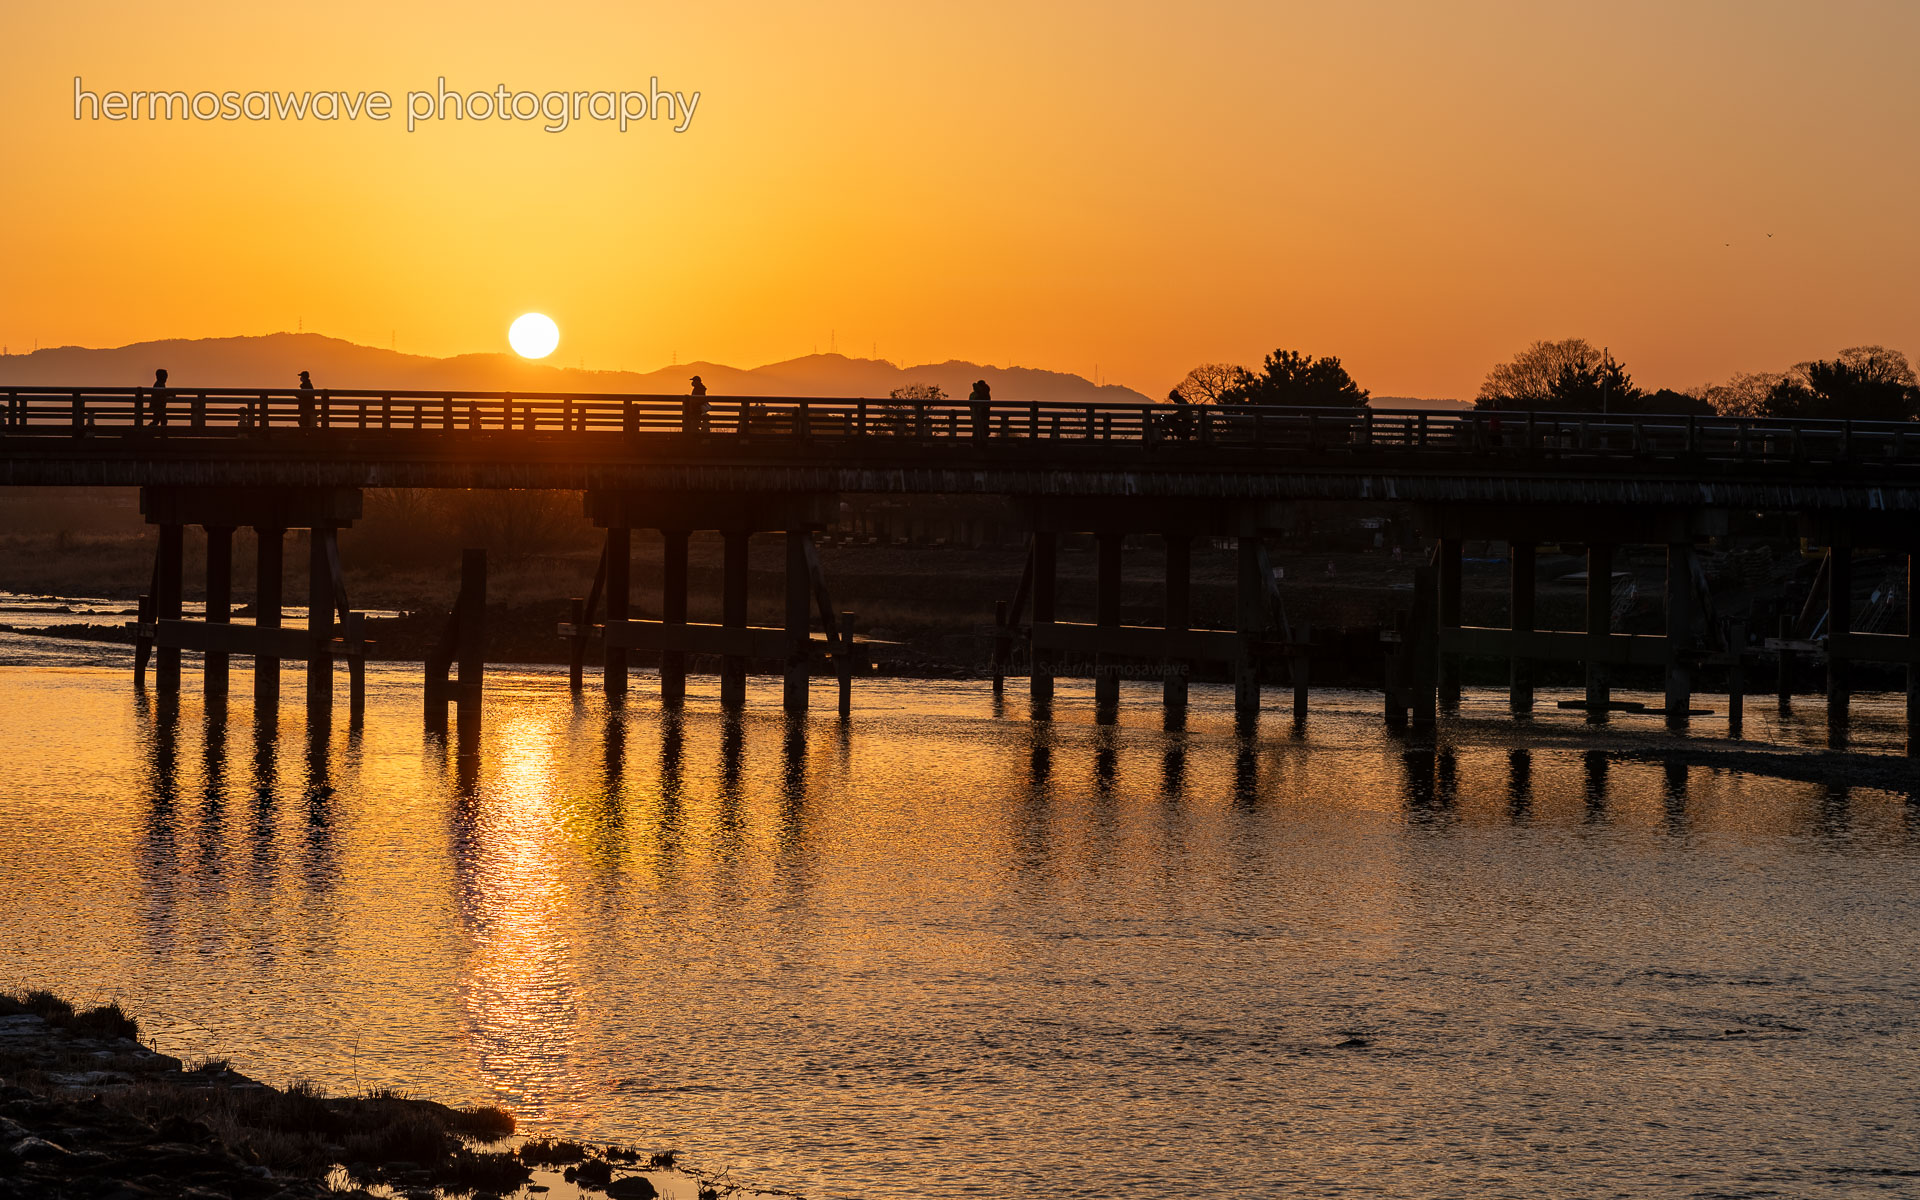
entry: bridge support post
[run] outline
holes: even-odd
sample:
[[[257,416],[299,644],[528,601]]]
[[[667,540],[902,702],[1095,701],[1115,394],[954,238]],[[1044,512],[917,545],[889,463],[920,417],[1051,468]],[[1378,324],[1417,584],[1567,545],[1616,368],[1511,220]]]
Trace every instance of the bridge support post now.
[[[724,626],[730,629],[746,629],[748,622],[749,562],[750,532],[743,529],[724,530],[722,602]],[[747,659],[740,654],[723,655],[721,670],[721,703],[728,706],[744,705],[746,695]]]
[[[687,620],[689,531],[685,530],[663,530],[662,621],[668,623],[683,623]],[[684,702],[686,687],[686,653],[680,650],[663,650],[660,657],[660,692],[663,705],[678,706]]]
[[[1436,568],[1429,564],[1415,567],[1412,610],[1402,646],[1406,659],[1404,677],[1410,686],[1410,723],[1415,730],[1432,730],[1437,719],[1438,633]]]
[[[1913,648],[1920,637],[1920,627],[1916,627],[1916,619],[1920,617],[1920,602],[1915,602],[1914,585],[1920,581],[1916,576],[1916,555],[1910,553],[1907,558],[1907,592],[1906,633],[1909,658],[1906,667],[1906,689],[1905,706],[1906,728],[1906,752],[1909,757],[1920,756],[1920,662],[1913,658]]]
[[[1782,649],[1777,652],[1776,665],[1777,706],[1779,714],[1786,715],[1791,711],[1793,681],[1797,657],[1792,650]],[[1777,636],[1783,643],[1795,637],[1796,631],[1794,619],[1783,614],[1778,618]]]
[[[1297,727],[1303,727],[1307,721],[1310,705],[1310,679],[1312,632],[1311,626],[1303,623],[1293,630],[1293,656],[1290,661],[1293,688],[1292,709],[1292,722]]]
[[[1035,531],[1031,541],[1033,623],[1037,626],[1054,622],[1056,618],[1056,561],[1057,535],[1050,531]],[[1038,706],[1050,703],[1054,696],[1052,650],[1032,646],[1030,657],[1030,702]]]
[[[1828,645],[1826,699],[1829,747],[1843,747],[1847,742],[1850,701],[1850,681],[1845,643],[1851,632],[1852,566],[1852,547],[1836,538],[1829,550],[1827,575]]]
[[[486,646],[487,551],[483,548],[463,548],[457,636],[457,690],[455,699],[457,715],[462,724],[478,718],[482,700]]]
[[[205,618],[209,625],[227,626],[231,621],[233,527],[207,526]],[[229,694],[230,672],[229,652],[224,649],[210,649],[205,652],[203,666],[203,695],[207,701],[224,701]]]
[[[606,603],[606,619],[609,626],[627,620],[629,615],[631,558],[631,527],[626,525],[609,525],[605,537]],[[614,636],[603,640],[603,691],[610,702],[623,699],[627,693],[629,678],[628,651]]]
[[[1096,625],[1104,629],[1114,629],[1120,625],[1121,567],[1124,534],[1106,531],[1097,535]],[[1111,654],[1097,653],[1094,662],[1096,714],[1098,719],[1111,721],[1117,714],[1119,695],[1119,665]]]
[[[1236,712],[1243,715],[1257,713],[1260,706],[1260,687],[1259,666],[1255,644],[1266,625],[1267,582],[1260,569],[1260,539],[1257,535],[1241,534],[1236,539],[1237,551],[1236,625],[1242,641],[1241,651],[1232,664]]]
[[[1728,735],[1737,738],[1742,737],[1746,681],[1745,669],[1747,638],[1747,626],[1745,622],[1733,622],[1729,624],[1727,640],[1732,660],[1728,667]]]
[[[1164,536],[1166,560],[1165,568],[1164,627],[1170,631],[1185,631],[1191,626],[1191,536],[1184,534],[1168,534]],[[1172,659],[1163,662],[1163,705],[1167,710],[1182,711],[1188,706],[1190,665],[1186,660]]]
[[[177,523],[164,523],[159,528],[155,578],[154,615],[155,621],[176,621],[181,619],[184,558],[184,527]],[[181,688],[181,650],[177,647],[159,644],[155,654],[155,675],[157,691],[163,696],[176,696]]]
[[[1510,542],[1509,547],[1510,587],[1510,628],[1518,633],[1531,632],[1535,627],[1536,611],[1537,548],[1533,542]],[[1510,686],[1509,707],[1513,715],[1530,716],[1534,708],[1534,666],[1532,658],[1517,652],[1510,658]]]
[[[255,627],[264,630],[278,630],[282,627],[284,529],[272,527],[255,527],[256,543]],[[276,706],[279,698],[281,663],[278,653],[264,653],[254,655],[254,699],[257,710]]]
[[[783,684],[783,709],[790,713],[804,713],[809,705],[809,614],[812,586],[807,553],[811,538],[806,530],[787,530],[785,536],[785,623],[788,645]]]
[[[310,720],[321,722],[330,720],[332,708],[333,666],[331,643],[333,623],[334,593],[328,543],[336,534],[331,527],[316,525],[309,530],[309,578],[307,670],[306,675],[307,709]]]
[[[1693,606],[1693,564],[1694,548],[1691,542],[1672,542],[1667,549],[1665,589],[1666,631],[1665,696],[1665,723],[1669,729],[1683,729],[1688,725],[1692,690],[1692,670],[1682,657],[1691,638]]]
[[[1586,672],[1586,720],[1590,723],[1605,723],[1609,718],[1611,698],[1607,668],[1601,656],[1611,625],[1612,585],[1614,546],[1604,543],[1590,543],[1587,547],[1586,629],[1590,639]]]
[[[1445,633],[1460,628],[1462,603],[1462,539],[1455,537],[1440,537],[1437,542],[1438,625],[1443,632],[1441,646],[1445,646]],[[1459,709],[1461,694],[1460,662],[1458,655],[1442,649],[1438,662],[1438,705],[1442,711],[1453,712]]]

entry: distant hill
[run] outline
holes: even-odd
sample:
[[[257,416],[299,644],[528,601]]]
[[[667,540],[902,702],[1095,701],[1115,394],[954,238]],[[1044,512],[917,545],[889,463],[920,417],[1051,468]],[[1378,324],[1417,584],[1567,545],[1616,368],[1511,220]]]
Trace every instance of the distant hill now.
[[[975,380],[986,379],[996,399],[1089,402],[1141,402],[1148,397],[1120,385],[1097,385],[1078,375],[1020,367],[999,368],[961,361],[903,367],[884,361],[821,353],[747,369],[707,362],[680,364],[648,372],[582,370],[527,361],[508,354],[473,354],[440,359],[393,352],[316,334],[278,333],[264,336],[152,341],[114,348],[59,347],[0,357],[0,386],[146,385],[163,366],[173,387],[293,387],[299,371],[308,370],[317,386],[348,389],[614,392],[683,395],[691,375],[700,374],[711,395],[884,398],[894,387],[912,383],[935,384],[955,398],[965,398]]]
[[[1416,410],[1453,412],[1473,408],[1473,402],[1454,399],[1409,397],[1372,396],[1369,400],[1369,407],[1382,410]]]

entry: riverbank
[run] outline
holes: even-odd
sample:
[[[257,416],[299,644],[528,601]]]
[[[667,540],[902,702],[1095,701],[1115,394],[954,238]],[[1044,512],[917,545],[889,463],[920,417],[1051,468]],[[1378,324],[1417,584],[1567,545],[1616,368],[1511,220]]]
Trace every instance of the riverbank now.
[[[281,1090],[253,1080],[219,1059],[189,1065],[141,1044],[137,1022],[114,1003],[83,1011],[46,992],[0,996],[0,1200],[39,1200],[60,1194],[134,1200],[152,1197],[217,1197],[273,1200],[468,1197],[479,1200],[547,1193],[557,1184],[619,1200],[646,1200],[675,1193],[713,1200],[723,1189],[675,1170],[673,1154],[548,1140],[513,1143],[514,1117],[497,1107],[460,1109],[384,1091],[334,1097],[297,1082]]]

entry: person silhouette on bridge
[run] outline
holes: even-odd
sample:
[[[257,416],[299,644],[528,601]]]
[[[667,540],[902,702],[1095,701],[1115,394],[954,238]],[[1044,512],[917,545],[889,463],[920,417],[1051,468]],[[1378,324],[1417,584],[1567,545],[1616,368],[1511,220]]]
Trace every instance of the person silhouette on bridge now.
[[[706,386],[698,374],[690,378],[690,394],[683,404],[683,433],[693,434],[706,432],[708,407]]]
[[[311,428],[314,422],[315,410],[315,389],[308,371],[302,370],[298,376],[300,384],[299,393],[299,423],[301,428]]]
[[[156,369],[154,382],[149,401],[150,424],[157,428],[163,428],[168,424],[166,387],[168,378],[167,369]]]
[[[973,383],[969,398],[969,402],[974,440],[983,442],[988,438],[990,431],[991,401],[990,388],[985,380],[978,380]]]

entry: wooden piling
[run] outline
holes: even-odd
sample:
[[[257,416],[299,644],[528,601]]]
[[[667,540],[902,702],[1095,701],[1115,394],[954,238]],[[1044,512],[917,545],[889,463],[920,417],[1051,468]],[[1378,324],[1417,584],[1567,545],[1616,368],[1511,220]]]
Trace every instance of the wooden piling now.
[[[307,709],[310,719],[323,721],[330,718],[332,707],[332,641],[334,597],[332,575],[327,543],[333,532],[332,528],[317,526],[309,530],[309,581],[306,689]]]
[[[1692,666],[1683,658],[1691,642],[1694,585],[1693,562],[1694,549],[1691,542],[1672,542],[1667,547],[1665,588],[1666,635],[1665,688],[1665,724],[1672,729],[1684,729],[1689,722],[1692,688]]]
[[[1171,632],[1188,630],[1191,625],[1191,537],[1184,534],[1166,534],[1165,538],[1164,627]],[[1190,662],[1180,659],[1163,660],[1163,707],[1180,711],[1188,705]]]
[[[277,630],[283,626],[283,580],[284,529],[272,527],[255,527],[256,543],[256,577],[254,603],[256,629]],[[255,708],[262,709],[278,704],[282,663],[277,653],[264,647],[254,655],[253,671]]]
[[[1462,573],[1463,541],[1456,537],[1440,537],[1436,546],[1438,624],[1444,641],[1445,634],[1460,628],[1462,609]],[[1461,677],[1459,656],[1443,650],[1438,657],[1438,706],[1442,711],[1453,712],[1459,709],[1461,694]]]
[[[159,526],[154,599],[155,622],[181,620],[184,555],[183,525],[169,523]],[[181,649],[160,643],[155,652],[155,675],[157,691],[164,697],[178,695],[181,681]]]
[[[1413,604],[1403,645],[1407,660],[1405,675],[1409,688],[1409,709],[1411,724],[1417,730],[1432,729],[1437,719],[1438,659],[1438,614],[1436,568],[1430,564],[1415,567]]]
[[[624,525],[607,527],[605,541],[606,590],[605,595],[607,625],[611,627],[628,619],[630,598],[631,528]],[[626,696],[629,680],[628,651],[616,636],[603,638],[603,691],[609,700],[617,700]]]
[[[1851,633],[1852,551],[1851,545],[1835,544],[1829,548],[1827,579],[1828,637],[1826,693],[1828,745],[1837,748],[1845,745],[1848,734],[1851,683],[1848,666],[1846,642]]]
[[[785,536],[786,559],[785,582],[785,629],[787,637],[787,655],[784,667],[783,708],[790,713],[804,713],[809,706],[810,602],[812,587],[808,568],[807,549],[811,536],[806,530],[787,530]]]
[[[1790,714],[1793,682],[1797,657],[1794,651],[1782,647],[1776,654],[1776,681],[1778,710],[1781,715]],[[1783,644],[1796,637],[1797,632],[1794,620],[1783,614],[1778,618],[1777,637]]]
[[[748,617],[750,533],[745,530],[723,530],[723,625],[730,629],[746,629]],[[744,705],[746,694],[747,658],[736,654],[723,655],[721,671],[721,701],[723,705],[735,706]]]
[[[1242,646],[1232,665],[1236,712],[1243,714],[1257,713],[1260,705],[1260,685],[1259,666],[1255,645],[1267,624],[1266,604],[1267,582],[1260,569],[1260,540],[1258,536],[1244,534],[1237,537],[1236,627],[1241,636]]]
[[[205,619],[209,625],[227,626],[231,621],[233,527],[207,527]],[[229,693],[230,659],[227,649],[209,648],[203,656],[203,694],[207,700],[224,700]]]
[[[1906,585],[1906,634],[1909,658],[1906,667],[1906,688],[1905,707],[1906,729],[1906,752],[1909,757],[1920,756],[1920,661],[1916,661],[1913,655],[1916,637],[1920,637],[1920,628],[1916,628],[1916,618],[1920,618],[1920,604],[1915,603],[1914,586],[1920,579],[1916,579],[1915,555],[1910,553],[1907,558]]]
[[[467,548],[462,551],[461,585],[458,602],[457,673],[456,705],[459,718],[463,723],[478,716],[481,709],[486,648],[487,554],[485,548]]]
[[[1050,531],[1036,531],[1031,538],[1032,590],[1033,620],[1036,627],[1054,622],[1056,618],[1056,563],[1057,535]],[[1035,646],[1031,652],[1030,679],[1030,701],[1037,704],[1049,703],[1054,697],[1054,683],[1052,651]]]
[[[1601,657],[1611,624],[1613,559],[1614,546],[1603,543],[1590,543],[1587,548],[1586,633],[1592,639],[1586,664],[1586,720],[1590,723],[1603,723],[1608,720],[1611,700],[1607,669]]]
[[[1123,534],[1115,532],[1101,532],[1096,536],[1097,554],[1096,589],[1096,625],[1104,630],[1116,629],[1120,623],[1121,581]],[[1111,654],[1096,652],[1094,665],[1096,713],[1111,717],[1117,711],[1119,692],[1118,664]]]
[[[689,532],[685,530],[662,530],[663,558],[661,610],[663,622],[671,624],[687,621]],[[678,705],[684,702],[686,691],[686,655],[684,651],[671,649],[660,652],[660,691],[662,703],[669,705]]]
[[[1510,628],[1516,632],[1529,632],[1534,629],[1536,616],[1537,548],[1533,542],[1509,543],[1510,591]],[[1516,715],[1531,715],[1535,705],[1533,660],[1524,654],[1517,653],[1510,657],[1510,712]]]
[[[1304,623],[1294,628],[1293,653],[1290,661],[1293,690],[1293,700],[1292,721],[1295,726],[1303,726],[1307,720],[1310,703],[1310,679],[1312,627]]]

